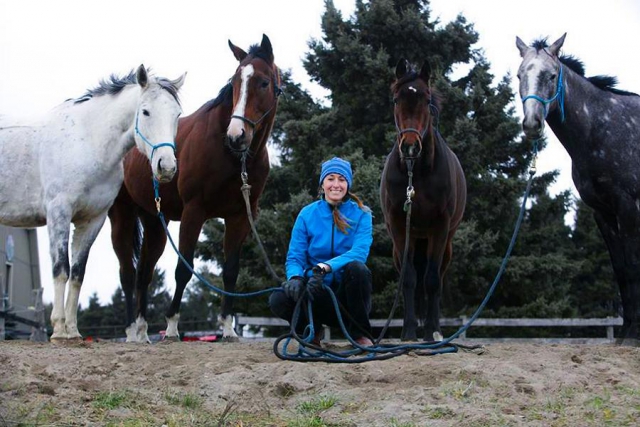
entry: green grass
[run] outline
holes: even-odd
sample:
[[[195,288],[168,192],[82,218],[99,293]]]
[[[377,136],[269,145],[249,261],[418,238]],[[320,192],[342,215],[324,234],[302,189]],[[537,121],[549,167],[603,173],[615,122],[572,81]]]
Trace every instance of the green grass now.
[[[113,392],[101,392],[97,394],[94,398],[92,403],[95,408],[102,409],[110,410],[118,408],[122,406],[127,400],[128,396],[126,391],[119,391]]]
[[[333,397],[329,396],[322,396],[311,401],[300,403],[297,408],[299,412],[305,413],[316,414],[320,412],[328,409],[334,406],[337,400]]]
[[[180,393],[174,392],[167,390],[164,396],[167,402],[170,404],[188,409],[196,409],[200,408],[203,404],[203,399],[195,394],[193,393]]]

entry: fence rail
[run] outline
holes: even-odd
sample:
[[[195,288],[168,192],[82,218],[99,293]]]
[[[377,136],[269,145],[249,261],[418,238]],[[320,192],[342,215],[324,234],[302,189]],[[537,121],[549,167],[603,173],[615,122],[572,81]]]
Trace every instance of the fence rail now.
[[[606,338],[596,339],[583,339],[582,342],[612,342],[614,338],[614,327],[623,325],[622,317],[608,317],[606,318],[479,318],[475,320],[471,327],[587,327],[606,327]],[[288,322],[280,318],[237,316],[237,323],[240,328],[245,325],[256,326],[289,326]],[[468,322],[468,317],[444,318],[440,319],[441,326],[454,327],[460,327]],[[370,322],[373,327],[382,328],[386,323],[386,319],[372,319]],[[560,342],[564,340],[568,342],[576,342],[576,339],[565,339],[545,338],[538,341],[555,342]],[[392,319],[389,327],[402,327],[402,319]],[[538,339],[493,339],[497,341],[503,341],[512,340],[517,341]],[[330,329],[325,326],[325,339],[330,339]],[[462,333],[459,339],[466,339],[466,333]]]

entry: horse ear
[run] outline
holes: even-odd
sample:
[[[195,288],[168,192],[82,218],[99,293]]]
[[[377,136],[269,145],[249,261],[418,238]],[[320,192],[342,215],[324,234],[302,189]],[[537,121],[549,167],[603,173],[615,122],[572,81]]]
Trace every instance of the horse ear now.
[[[270,40],[264,33],[263,36],[261,43],[261,50],[265,53],[267,54],[270,63],[273,63],[274,58],[273,54],[272,47]]]
[[[520,53],[520,56],[524,58],[526,52],[529,48],[517,35],[516,37],[516,45]]]
[[[420,73],[420,77],[429,84],[430,79],[431,69],[429,62],[425,59],[421,68]]]
[[[403,77],[407,72],[407,68],[408,64],[406,60],[402,57],[398,62],[396,66],[395,74],[397,79],[399,79]]]
[[[147,71],[143,64],[141,64],[138,68],[136,74],[136,78],[138,83],[142,88],[146,88],[148,84],[148,76]]]
[[[558,56],[558,53],[564,42],[567,33],[565,33],[549,47],[549,52],[554,56]]]
[[[236,59],[240,62],[247,56],[247,53],[242,49],[236,46],[229,40],[228,39],[228,44]]]
[[[186,78],[187,73],[186,71],[183,75],[176,79],[171,81],[172,85],[179,91],[182,86]]]

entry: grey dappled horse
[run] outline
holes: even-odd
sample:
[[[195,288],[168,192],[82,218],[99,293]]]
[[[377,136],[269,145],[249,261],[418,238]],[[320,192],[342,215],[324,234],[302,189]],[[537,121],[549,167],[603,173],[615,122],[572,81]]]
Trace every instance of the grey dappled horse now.
[[[518,72],[524,112],[523,129],[528,138],[542,137],[545,119],[572,159],[572,178],[581,197],[587,205],[594,209],[595,219],[607,246],[621,295],[623,310],[623,328],[618,342],[630,345],[639,345],[640,293],[640,124],[640,96],[613,88],[617,79],[608,76],[584,77],[584,67],[580,61],[570,56],[560,56],[559,52],[565,40],[566,33],[550,46],[542,39],[528,46],[516,37],[516,44],[523,59]]]

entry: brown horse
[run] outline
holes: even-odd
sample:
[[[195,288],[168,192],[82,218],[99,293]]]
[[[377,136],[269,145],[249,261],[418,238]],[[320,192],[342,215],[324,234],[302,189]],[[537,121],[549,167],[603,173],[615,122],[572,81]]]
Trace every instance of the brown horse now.
[[[280,92],[280,75],[274,61],[272,46],[268,37],[264,34],[260,45],[251,46],[248,53],[229,42],[230,47],[239,65],[229,83],[222,88],[217,98],[206,103],[191,115],[180,119],[176,141],[178,172],[175,180],[159,185],[162,211],[167,221],[180,221],[179,250],[192,267],[194,252],[204,221],[211,218],[223,218],[225,222],[223,278],[225,291],[233,292],[236,285],[241,247],[250,230],[250,225],[242,192],[242,162],[246,159],[246,171],[251,189],[250,205],[253,216],[257,214],[258,201],[266,182],[270,167],[266,144],[273,126]],[[125,159],[125,179],[119,195],[109,213],[112,229],[112,243],[120,264],[120,277],[127,304],[127,341],[148,342],[146,315],[147,303],[147,292],[155,266],[165,247],[167,238],[154,203],[154,191],[147,158],[134,149]],[[176,288],[167,316],[166,338],[178,338],[179,309],[184,290],[192,275],[188,267],[179,261],[175,272]],[[224,320],[223,337],[229,339],[238,339],[232,325],[232,298],[223,297],[221,315]],[[138,218],[144,228],[138,254],[134,243],[138,234]],[[137,316],[133,317],[133,295],[134,283],[136,284]]]
[[[392,86],[395,122],[397,130],[397,141],[386,160],[381,180],[381,204],[387,228],[393,242],[394,267],[400,271],[404,303],[404,317],[401,339],[406,340],[417,340],[417,324],[416,311],[424,325],[424,340],[442,341],[440,322],[440,301],[443,278],[452,257],[452,239],[462,219],[466,201],[466,180],[460,163],[437,130],[437,118],[436,95],[429,86],[430,68],[426,61],[418,74],[411,69],[405,60],[401,58],[396,67],[396,79]],[[407,211],[411,214],[409,230],[406,231]]]

